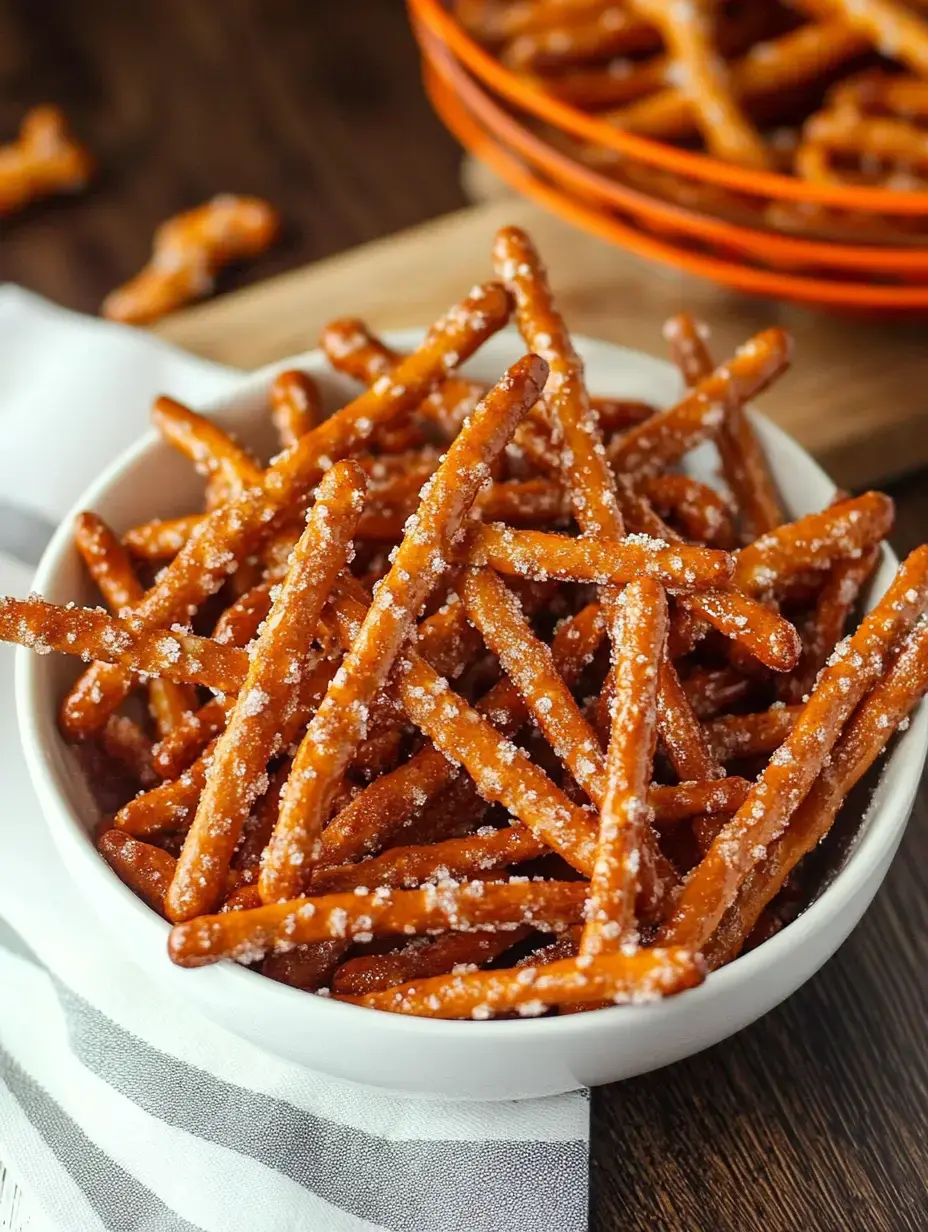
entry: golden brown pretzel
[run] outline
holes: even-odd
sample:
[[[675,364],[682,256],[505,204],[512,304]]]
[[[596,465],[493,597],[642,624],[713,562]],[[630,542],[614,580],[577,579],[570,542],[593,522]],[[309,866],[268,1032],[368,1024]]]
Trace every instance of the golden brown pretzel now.
[[[87,150],[70,136],[63,112],[56,106],[44,105],[33,108],[23,119],[18,137],[14,142],[0,147],[0,217],[10,215],[41,199],[61,193],[75,193],[85,186],[93,171],[93,161]]]

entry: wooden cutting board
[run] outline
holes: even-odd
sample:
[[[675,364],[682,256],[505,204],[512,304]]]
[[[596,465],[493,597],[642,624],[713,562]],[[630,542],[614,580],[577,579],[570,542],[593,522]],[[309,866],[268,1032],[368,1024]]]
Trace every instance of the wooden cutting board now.
[[[751,298],[642,261],[574,229],[525,200],[510,198],[469,207],[428,223],[177,314],[158,324],[154,332],[200,355],[248,369],[313,347],[325,322],[342,315],[361,316],[377,329],[428,324],[475,282],[490,276],[490,248],[495,230],[509,222],[529,229],[547,262],[559,302],[571,329],[658,355],[666,353],[660,327],[668,315],[685,308],[711,323],[713,352],[720,361],[752,333],[775,322],[791,330],[797,342],[793,369],[761,401],[760,408],[807,447],[842,486],[861,488],[928,465],[928,349],[924,324],[855,319],[824,315],[802,307]]]

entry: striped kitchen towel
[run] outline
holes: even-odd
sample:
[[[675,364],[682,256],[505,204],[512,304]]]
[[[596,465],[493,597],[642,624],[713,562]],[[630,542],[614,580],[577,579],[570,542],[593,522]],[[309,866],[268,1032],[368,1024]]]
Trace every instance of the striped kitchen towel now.
[[[428,1232],[576,1232],[587,1227],[588,1099],[584,1092],[536,1101],[470,1104],[410,1100],[364,1089],[284,1063],[213,1025],[184,1003],[167,1002],[123,956],[80,901],[47,833],[23,766],[13,708],[12,651],[0,646],[0,1082],[0,1158],[57,1232],[355,1232],[362,1228]],[[51,529],[96,473],[145,428],[150,398],[161,390],[195,404],[228,389],[236,374],[177,352],[142,333],[65,313],[12,286],[0,289],[0,593],[24,593]]]

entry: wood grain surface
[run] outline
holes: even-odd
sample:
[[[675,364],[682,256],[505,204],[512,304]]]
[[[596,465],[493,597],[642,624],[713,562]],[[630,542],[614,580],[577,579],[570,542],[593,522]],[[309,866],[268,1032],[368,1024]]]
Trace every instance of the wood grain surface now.
[[[0,139],[12,133],[26,104],[48,98],[63,103],[105,167],[88,197],[44,206],[5,226],[0,240],[0,273],[72,307],[93,310],[108,289],[144,261],[152,228],[165,215],[223,189],[259,192],[275,200],[288,222],[285,242],[255,266],[230,273],[223,288],[241,286],[460,206],[456,151],[429,113],[419,87],[415,56],[399,0],[359,0],[341,5],[285,0],[236,0],[192,4],[179,0],[81,0],[0,0]],[[928,994],[924,973],[928,927],[924,871],[928,864],[928,793],[923,788],[898,857],[870,912],[834,960],[786,1004],[726,1043],[667,1070],[593,1093],[591,1229],[598,1232],[918,1232],[928,1226],[928,1067],[924,1039]],[[851,420],[872,404],[922,399],[925,372],[899,373],[897,343],[916,358],[924,352],[923,333],[857,324],[816,374],[818,406],[832,404]],[[284,334],[258,340],[261,314],[231,312],[232,299],[214,306],[223,330],[240,330],[242,364],[310,345],[317,327],[294,283]],[[429,268],[401,268],[389,284],[352,286],[350,306],[382,323],[422,322]],[[665,272],[642,268],[633,285],[615,281],[612,302],[597,308],[600,334],[640,328],[650,301],[681,285]],[[836,322],[725,294],[716,331],[789,317],[792,328],[837,332]],[[920,474],[892,488],[900,512],[895,542],[902,551],[928,537],[928,484]],[[848,376],[864,353],[876,380],[864,394]],[[187,318],[188,342],[204,337],[211,307]],[[583,313],[585,293],[577,286],[567,311]],[[913,461],[928,434],[911,433]],[[163,329],[178,338],[186,326],[174,320]],[[325,284],[334,316],[337,288]]]

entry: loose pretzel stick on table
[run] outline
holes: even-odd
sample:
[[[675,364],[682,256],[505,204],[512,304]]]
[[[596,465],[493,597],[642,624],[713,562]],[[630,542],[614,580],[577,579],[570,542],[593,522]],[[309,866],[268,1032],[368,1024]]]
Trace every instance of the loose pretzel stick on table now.
[[[824,665],[831,649],[843,636],[846,624],[863,587],[875,569],[880,557],[880,547],[875,546],[858,557],[839,561],[833,566],[821,590],[804,633],[802,655],[794,673],[785,682],[780,696],[784,702],[801,702],[813,687],[818,673]]]
[[[249,962],[294,945],[334,939],[428,933],[447,930],[470,932],[484,927],[513,928],[526,924],[548,931],[556,931],[582,919],[587,890],[584,882],[448,882],[413,890],[380,889],[369,894],[348,893],[284,901],[225,915],[204,916],[174,926],[169,937],[169,955],[180,966],[194,967],[226,959]]]
[[[271,416],[283,447],[288,448],[307,432],[316,427],[322,417],[320,398],[318,387],[312,377],[300,370],[291,369],[280,373],[273,380],[270,390]]]
[[[475,497],[490,474],[490,463],[503,449],[520,419],[537,399],[547,375],[547,364],[529,355],[511,367],[497,385],[487,394],[448,450],[445,460],[424,488],[420,507],[410,522],[387,575],[382,579],[356,638],[300,745],[282,802],[279,821],[266,852],[259,883],[264,902],[291,898],[307,881],[313,863],[318,857],[318,839],[332,792],[364,734],[370,702],[383,685],[422,606],[447,568],[447,553]]]
[[[714,46],[714,19],[711,5],[705,0],[686,0],[669,3],[665,0],[631,0],[632,10],[660,31],[676,70],[682,77],[681,87],[688,98],[709,152],[717,157],[752,168],[765,169],[771,165],[770,156],[758,131],[738,105],[727,65]]]
[[[629,583],[613,607],[615,626],[612,637],[615,694],[596,856],[580,949],[581,956],[615,953],[624,943],[637,940],[635,906],[639,870],[648,849],[652,816],[647,801],[656,738],[658,681],[665,648],[667,625],[667,605],[665,593],[655,581],[643,580]]]
[[[147,323],[209,293],[217,273],[229,263],[261,255],[277,237],[279,226],[278,214],[267,202],[257,198],[223,194],[196,208],[172,217],[157,228],[153,238],[152,257],[140,273],[107,296],[101,308],[102,315],[114,320],[138,324]]]
[[[110,610],[117,614],[126,608],[130,608],[140,600],[144,592],[116,536],[99,516],[88,512],[80,513],[75,522],[75,543]],[[168,680],[152,680],[148,686],[149,707],[159,735],[163,737],[170,733],[195,706],[195,695],[183,686]]]
[[[163,916],[165,894],[172,878],[176,862],[173,856],[158,847],[136,840],[116,828],[105,832],[97,841],[97,850],[123,882],[154,911]]]
[[[735,817],[720,831],[702,862],[695,868],[684,885],[673,914],[661,930],[662,942],[691,944],[698,949],[707,941],[753,867],[765,856],[767,846],[781,835],[822,767],[854,707],[881,676],[886,658],[908,633],[928,606],[928,545],[913,552],[902,565],[887,591],[851,638],[839,644],[791,732],[767,766]]]
[[[536,1016],[551,1007],[606,1000],[618,1003],[644,1001],[675,994],[699,984],[705,976],[702,961],[687,950],[640,948],[636,952],[572,958],[533,967],[443,975],[355,998],[340,998],[376,1009],[433,1018],[467,1018],[482,1019],[515,1011],[522,1016]]]
[[[17,140],[0,148],[0,217],[11,215],[38,200],[61,193],[76,192],[85,186],[93,170],[93,161],[87,151],[70,136],[63,113],[54,105],[34,107],[23,119]]]
[[[435,748],[425,748],[390,774],[376,780],[340,814],[333,818],[323,833],[321,862],[327,865],[344,863],[381,848],[413,814],[455,780],[456,768]],[[603,624],[597,605],[590,605],[557,629],[553,645],[554,660],[559,672],[568,683],[573,681],[598,648],[603,634]],[[528,712],[512,683],[504,679],[496,684],[477,704],[476,710],[487,717],[505,735],[512,735],[526,720]],[[450,674],[431,650],[419,627],[418,651],[442,675]],[[364,610],[349,605],[345,615],[359,620]],[[457,602],[453,612],[463,614],[463,605]]]
[[[633,427],[610,443],[609,457],[616,470],[643,477],[659,474],[678,461],[694,447],[718,433],[733,405],[741,406],[767,388],[788,366],[792,348],[792,340],[782,329],[773,328],[761,332],[737,349],[733,357],[705,378],[674,406]]]
[[[890,497],[878,492],[868,492],[856,498],[831,505],[824,510],[783,525],[742,549],[736,556],[735,583],[749,594],[761,594],[775,590],[809,569],[825,569],[840,559],[858,558],[884,539],[892,528],[894,517],[894,504]]]
[[[486,931],[471,933],[451,933],[423,943],[418,939],[396,953],[363,956],[346,961],[335,973],[332,980],[332,991],[338,994],[361,995],[396,986],[415,979],[422,979],[488,963],[530,936],[532,931],[529,927],[507,931]]]
[[[475,566],[489,566],[504,573],[540,580],[557,579],[598,583],[612,586],[645,577],[655,580],[672,592],[723,586],[732,579],[733,567],[731,556],[721,550],[683,545],[670,547],[663,541],[636,535],[617,539],[603,535],[574,538],[564,534],[512,528],[500,523],[469,525],[454,553]]]
[[[766,856],[746,878],[736,898],[705,947],[707,961],[712,968],[734,959],[756,924],[765,906],[773,899],[799,861],[825,837],[849,792],[868,770],[896,730],[928,689],[928,629],[922,621],[912,632],[897,659],[858,706],[814,784],[785,831],[769,848]]]
[[[295,515],[329,465],[369,440],[375,429],[414,408],[447,371],[449,355],[462,362],[507,321],[510,301],[503,287],[491,283],[476,287],[431,328],[419,348],[394,370],[302,438],[265,472],[261,493],[248,492],[212,512],[132,613],[137,622],[151,629],[189,618],[189,613],[217,590],[242,559],[258,548],[275,527],[275,520],[288,512]],[[66,735],[73,739],[99,728],[127,693],[117,669],[95,666],[84,672],[61,706],[61,723]]]
[[[304,530],[291,559],[291,566],[251,652],[248,673],[216,748],[193,823],[188,831],[166,902],[167,914],[175,922],[219,908],[228,870],[250,809],[266,785],[266,768],[280,740],[280,730],[299,701],[297,686],[307,665],[308,649],[320,614],[336,577],[346,563],[363,504],[367,481],[356,462],[348,460],[337,463],[322,478]]]
[[[723,421],[716,436],[716,444],[721,458],[723,477],[733,497],[743,524],[743,531],[748,542],[776,528],[785,520],[781,503],[765,457],[743,405],[735,398],[726,403]],[[704,339],[705,330],[688,314],[682,313],[666,322],[663,333],[669,344],[672,357],[680,368],[687,385],[694,387],[711,375],[714,365]]]

